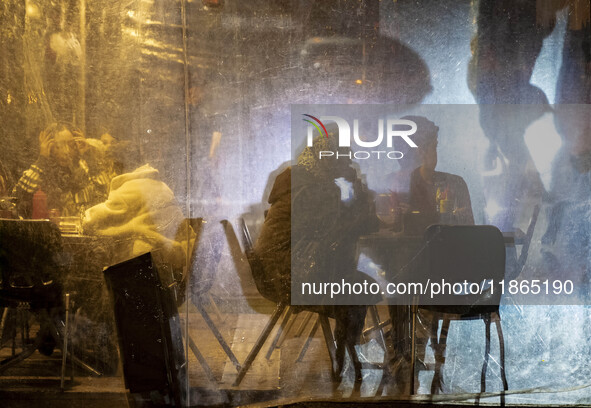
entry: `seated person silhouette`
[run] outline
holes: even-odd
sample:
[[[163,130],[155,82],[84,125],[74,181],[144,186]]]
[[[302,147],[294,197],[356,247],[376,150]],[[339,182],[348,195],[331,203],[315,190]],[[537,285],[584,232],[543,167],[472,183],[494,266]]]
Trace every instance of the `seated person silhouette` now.
[[[257,287],[262,296],[276,303],[289,299],[291,294],[291,171],[291,167],[287,167],[276,177],[271,191],[268,198],[268,202],[271,206],[266,214],[264,222],[258,238],[255,243],[254,250],[263,265],[265,276],[257,282]]]
[[[55,209],[63,216],[79,216],[84,209],[105,200],[107,196],[108,191],[99,185],[109,183],[111,176],[103,174],[103,169],[90,168],[86,159],[100,153],[96,147],[89,143],[79,130],[69,124],[59,123],[52,123],[39,134],[40,155],[36,162],[25,171],[13,190],[19,215],[29,219],[33,214],[33,197],[36,192],[41,191],[46,198],[46,210]],[[45,218],[48,214],[39,214],[40,218]]]
[[[107,200],[86,210],[83,225],[86,234],[117,238],[121,240],[111,255],[112,263],[118,263],[150,251],[160,250],[163,260],[175,270],[181,270],[185,265],[187,252],[194,238],[194,233],[188,224],[173,192],[161,178],[158,170],[147,164],[115,177],[111,181],[110,192]]]
[[[109,196],[105,201],[86,210],[82,226],[85,235],[109,238],[98,241],[104,243],[104,260],[111,264],[117,264],[145,253],[152,252],[161,282],[170,289],[178,306],[185,300],[185,288],[189,280],[190,271],[187,267],[187,254],[194,244],[195,234],[189,225],[173,192],[162,179],[158,170],[147,164],[117,176],[111,180]],[[105,291],[95,294],[96,298],[91,302],[80,302],[80,310],[77,316],[78,325],[91,333],[101,333],[104,338],[94,336],[85,340],[88,345],[101,352],[105,360],[112,368],[117,366],[117,352],[109,353],[109,347],[116,344],[110,323],[111,317],[105,313],[106,308],[93,307],[93,303],[107,304],[109,300]]]
[[[405,233],[422,235],[427,226],[434,224],[473,225],[474,220],[468,188],[462,177],[448,173],[435,170],[438,161],[437,150],[439,128],[430,120],[421,116],[407,116],[401,119],[411,120],[417,124],[417,131],[411,138],[419,148],[403,147],[397,149],[405,155],[399,162],[401,167],[400,171],[389,175],[393,205],[403,206],[405,213]],[[392,341],[388,344],[387,371],[387,381],[391,381],[388,393],[397,394],[401,393],[406,394],[410,393],[409,384],[410,353],[408,339],[395,338],[395,333],[405,333],[404,326],[407,313],[407,306],[390,305],[389,310],[392,323],[396,328],[392,330]],[[430,316],[429,312],[421,312],[426,330],[416,338],[417,344],[416,348],[418,360],[423,359],[426,346]]]
[[[264,282],[256,286],[268,288],[262,295],[276,302],[283,301],[291,303],[291,285],[292,277],[298,281],[314,282],[339,281],[343,279],[353,282],[359,279],[355,247],[359,236],[368,233],[377,227],[377,218],[367,190],[359,178],[349,157],[319,159],[319,151],[337,150],[337,126],[328,128],[328,137],[322,136],[316,137],[312,147],[306,147],[298,158],[297,165],[288,168],[277,176],[269,198],[270,207],[255,247],[255,252],[261,261],[265,274]],[[295,311],[308,310],[324,314],[336,320],[335,338],[337,345],[337,375],[340,376],[343,368],[344,350],[354,346],[358,340],[364,325],[366,306],[341,306],[323,305],[322,299],[313,306],[294,306]],[[296,252],[292,262],[292,249]]]
[[[462,177],[448,173],[435,170],[438,161],[437,152],[439,128],[431,121],[421,116],[407,116],[401,119],[414,121],[417,125],[417,131],[412,137],[419,148],[412,148],[404,142],[399,150],[403,152],[404,157],[398,161],[401,168],[397,173],[390,173],[389,181],[392,205],[403,209],[407,216],[405,222],[410,229],[409,233],[422,234],[427,225],[440,223],[464,225],[474,224],[470,195],[466,184]]]

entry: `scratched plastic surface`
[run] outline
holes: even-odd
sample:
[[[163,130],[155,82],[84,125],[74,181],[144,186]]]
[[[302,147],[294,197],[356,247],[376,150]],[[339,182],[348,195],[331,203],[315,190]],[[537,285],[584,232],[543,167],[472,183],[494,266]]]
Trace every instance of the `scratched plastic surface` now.
[[[518,238],[528,230],[535,205],[541,206],[524,268],[510,273],[521,280],[564,281],[572,276],[578,298],[569,305],[526,305],[514,299],[504,299],[500,308],[505,345],[508,405],[570,405],[591,403],[588,286],[590,227],[591,135],[586,104],[590,103],[589,3],[581,1],[562,2],[430,1],[196,0],[94,1],[4,0],[0,9],[0,141],[0,214],[3,219],[17,217],[12,191],[24,171],[39,158],[39,132],[56,120],[75,125],[96,146],[106,132],[117,140],[109,152],[123,174],[146,164],[159,171],[145,178],[158,181],[158,190],[142,190],[142,205],[128,205],[126,214],[145,229],[131,228],[116,217],[105,222],[115,230],[63,231],[64,291],[70,291],[75,322],[71,340],[83,360],[109,376],[122,380],[111,303],[101,269],[144,251],[164,248],[165,255],[157,265],[162,283],[173,291],[181,320],[171,320],[191,337],[182,339],[188,361],[188,380],[179,386],[193,405],[268,403],[316,399],[363,402],[380,398],[472,403],[479,393],[486,334],[482,320],[451,322],[439,395],[430,395],[435,357],[426,340],[431,326],[428,315],[418,313],[416,396],[410,398],[408,362],[391,350],[394,343],[385,325],[385,345],[376,330],[358,339],[356,348],[361,362],[386,363],[387,370],[364,366],[362,383],[355,384],[351,360],[346,356],[342,379],[334,381],[321,327],[315,326],[316,315],[301,311],[285,322],[283,337],[277,338],[275,328],[239,385],[233,385],[239,372],[230,355],[243,365],[276,305],[260,295],[248,265],[240,219],[244,219],[255,243],[260,233],[274,180],[292,159],[290,104],[430,104],[441,113],[467,103],[471,115],[460,136],[441,123],[438,170],[458,174],[468,182],[476,224],[492,224]],[[499,344],[493,323],[483,403],[499,404],[501,387]],[[373,277],[385,272],[377,260],[362,252],[357,268]],[[360,164],[363,179],[377,195],[384,193],[376,170]],[[11,355],[10,315],[3,317],[0,357]],[[9,370],[0,377],[0,387],[10,378],[33,390],[28,373]],[[232,353],[225,352],[206,319],[210,318]],[[98,378],[81,370],[76,375],[93,384]],[[387,307],[379,306],[381,321],[390,318]],[[300,355],[313,326],[316,330],[307,349]],[[170,211],[192,220],[191,229]],[[275,337],[281,346],[268,351]],[[477,104],[499,105],[479,110]],[[142,219],[132,217],[142,207]],[[375,324],[368,315],[366,329]]]

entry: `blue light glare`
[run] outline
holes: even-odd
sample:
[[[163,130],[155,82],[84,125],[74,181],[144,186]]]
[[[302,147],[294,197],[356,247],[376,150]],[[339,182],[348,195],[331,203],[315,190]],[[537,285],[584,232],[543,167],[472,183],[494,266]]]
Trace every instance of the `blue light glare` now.
[[[526,145],[529,151],[535,166],[540,175],[542,181],[546,190],[549,191],[552,177],[552,163],[562,145],[562,140],[555,127],[554,122],[554,115],[551,113],[547,113],[533,123],[527,128],[524,136]]]

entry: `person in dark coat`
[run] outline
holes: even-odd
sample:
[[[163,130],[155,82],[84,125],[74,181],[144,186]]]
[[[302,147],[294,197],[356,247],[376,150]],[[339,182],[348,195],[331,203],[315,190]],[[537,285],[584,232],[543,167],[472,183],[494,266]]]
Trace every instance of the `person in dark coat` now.
[[[294,288],[299,289],[298,282],[321,282],[346,280],[352,283],[364,279],[373,283],[373,280],[357,271],[356,244],[359,237],[376,229],[378,224],[371,198],[348,157],[333,159],[319,158],[319,151],[336,149],[336,129],[329,127],[328,137],[323,136],[315,138],[313,146],[305,148],[298,158],[297,164],[285,170],[277,176],[269,198],[270,207],[255,247],[255,252],[261,261],[266,278],[256,286],[264,289],[262,295],[273,300],[291,302],[292,278],[296,282]],[[313,300],[314,305],[308,305],[298,297],[298,305],[293,307],[295,311],[307,310],[323,314],[336,319],[335,338],[337,346],[336,367],[337,379],[341,374],[344,364],[345,348],[351,353],[363,330],[367,306],[343,306],[353,304],[351,298],[345,298],[338,301],[342,306],[327,303],[327,298],[319,297]],[[357,379],[360,380],[361,371],[359,361],[354,361]]]

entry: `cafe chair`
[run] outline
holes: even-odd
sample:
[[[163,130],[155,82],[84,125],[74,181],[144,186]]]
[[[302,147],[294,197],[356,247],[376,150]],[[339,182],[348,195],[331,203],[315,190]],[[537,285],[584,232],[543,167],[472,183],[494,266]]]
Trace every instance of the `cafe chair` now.
[[[385,328],[391,325],[391,319],[389,318],[380,321],[380,317],[377,304],[368,306],[368,311],[371,323],[371,325],[363,330],[362,335],[364,339],[368,339],[377,332],[376,338],[383,350],[386,350],[386,339]]]
[[[187,375],[180,321],[172,291],[162,284],[151,252],[109,267],[103,270],[113,309],[123,369],[125,387],[128,391],[128,401],[132,407],[138,405],[153,406],[149,404],[180,407],[185,405],[186,399],[185,384]]]
[[[48,220],[24,220],[0,219],[0,308],[4,310],[4,314],[20,315],[27,323],[29,314],[35,316],[39,324],[39,329],[33,342],[28,342],[28,327],[22,327],[23,348],[21,352],[16,354],[13,347],[13,355],[0,362],[0,374],[28,358],[37,350],[49,355],[53,352],[54,344],[62,350],[62,361],[60,375],[60,383],[63,390],[65,378],[69,321],[69,294],[64,295],[60,277],[66,268],[61,262],[62,250],[61,234],[57,226]],[[86,367],[80,360],[74,359],[70,350],[69,354],[73,361]]]
[[[239,385],[265,343],[270,334],[281,317],[284,315],[283,320],[274,341],[270,349],[270,353],[274,349],[277,341],[283,332],[290,326],[289,321],[299,312],[306,311],[306,307],[291,308],[286,299],[277,302],[273,313],[248,355],[234,383],[234,387]],[[340,373],[336,372],[342,368],[342,360],[339,368],[339,355],[344,353],[344,349],[337,351],[337,344],[330,325],[329,318],[326,314],[317,311],[314,307],[312,312],[317,314],[317,321],[309,334],[307,344],[319,326],[321,327],[329,355],[332,368],[331,373],[333,380],[338,380]],[[240,225],[245,257],[250,267],[253,277],[258,276],[264,276],[264,267],[261,261],[255,253],[253,242],[250,232],[244,219],[240,219]],[[354,346],[347,349],[352,359],[355,370],[356,378],[361,378],[361,366]],[[260,280],[255,278],[254,280],[261,295],[267,298],[263,285],[260,285]],[[300,353],[300,357],[306,351],[307,345],[305,344]],[[233,228],[227,228],[230,232],[233,233]],[[228,237],[229,242],[236,238]],[[231,227],[228,222],[227,226]]]
[[[443,278],[448,282],[474,282],[484,286],[482,293],[473,295],[466,293],[439,297],[435,305],[427,293],[417,296],[412,307],[411,369],[410,390],[414,395],[416,331],[416,314],[418,309],[429,310],[433,316],[430,340],[435,357],[435,371],[431,387],[431,394],[439,392],[441,381],[441,368],[445,361],[446,339],[451,320],[469,320],[482,319],[485,324],[486,345],[481,377],[481,393],[486,391],[486,374],[490,350],[490,327],[492,321],[496,325],[500,348],[500,366],[503,388],[506,392],[508,388],[505,370],[504,342],[499,311],[501,291],[495,290],[491,292],[483,282],[488,282],[492,279],[495,283],[494,289],[498,289],[497,282],[503,279],[505,274],[505,250],[503,234],[495,227],[484,225],[459,226],[455,225],[430,225],[424,234],[425,248],[418,268],[426,273],[425,279],[429,278],[433,282],[441,282]],[[437,331],[440,320],[443,321],[439,337]],[[504,393],[500,400],[504,403]]]
[[[503,234],[505,242],[507,257],[507,262],[506,279],[510,280],[518,277],[523,271],[528,258],[529,250],[537,222],[540,210],[540,204],[534,206],[528,227],[526,232],[525,232],[518,228],[508,231],[504,231]],[[518,246],[520,250],[518,255],[517,251]]]
[[[190,224],[197,235],[192,249],[189,268],[190,273],[186,278],[190,280],[189,287],[191,302],[197,309],[224,352],[238,371],[241,369],[241,365],[204,306],[210,304],[217,313],[217,308],[209,292],[215,280],[216,271],[219,265],[222,253],[222,238],[213,232],[205,233],[205,227],[208,223],[202,218],[190,218]],[[198,360],[210,379],[217,382],[207,362],[192,337],[188,335],[189,347]]]
[[[242,365],[234,382],[233,386],[239,386],[243,379],[255,360],[267,339],[282,315],[289,306],[286,302],[277,302],[274,310],[269,320],[250,351]],[[241,255],[245,257],[250,267],[251,273],[254,278],[257,274],[262,275],[263,266],[260,260],[255,253],[251,236],[243,218],[240,222],[244,252],[239,251]],[[233,228],[229,221],[223,219],[222,223],[224,227],[229,246],[234,249],[234,252],[238,252],[239,244]],[[258,279],[254,279],[256,284]]]
[[[240,218],[240,224],[244,251],[257,289],[261,295],[271,301],[275,302],[276,293],[271,292],[262,282],[264,275],[264,268],[262,263],[254,251],[254,244],[251,234],[244,218]],[[265,357],[269,361],[274,350],[280,347],[295,323],[296,314],[293,313],[293,309],[287,304],[281,311],[279,318],[281,322],[274,338],[269,347]],[[264,212],[266,217],[267,211]]]

